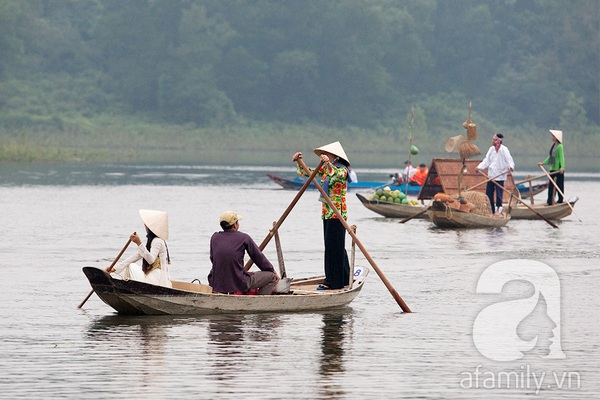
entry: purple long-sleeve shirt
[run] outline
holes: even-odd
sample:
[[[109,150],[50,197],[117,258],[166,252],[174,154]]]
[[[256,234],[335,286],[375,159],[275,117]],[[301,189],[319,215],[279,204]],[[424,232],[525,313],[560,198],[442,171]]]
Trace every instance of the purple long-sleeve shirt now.
[[[273,266],[248,234],[238,231],[221,231],[213,234],[210,241],[210,259],[212,263],[212,267],[207,279],[215,292],[244,292],[248,291],[248,286],[246,278],[247,272],[244,268],[244,256],[246,251],[250,257],[260,270],[275,272]]]

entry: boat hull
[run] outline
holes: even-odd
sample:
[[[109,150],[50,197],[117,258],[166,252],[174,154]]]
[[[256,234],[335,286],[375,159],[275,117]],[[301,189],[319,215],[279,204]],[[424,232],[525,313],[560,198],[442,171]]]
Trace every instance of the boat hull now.
[[[541,219],[538,213],[549,220],[559,220],[569,216],[572,212],[572,208],[579,199],[577,196],[573,199],[569,199],[569,203],[556,204],[548,206],[545,202],[540,204],[528,205],[537,212],[532,211],[524,205],[512,206],[510,210],[510,214],[512,219],[536,220]],[[571,207],[568,207],[570,203]]]
[[[389,186],[391,190],[400,190],[405,193],[411,195],[418,195],[422,186],[400,185],[394,185],[390,183],[375,181],[360,181],[358,182],[352,182],[348,183],[347,188],[348,191],[358,191],[373,190]],[[298,190],[302,187],[306,180],[297,176],[295,179],[288,179],[276,176],[277,175],[267,174],[268,177],[285,189]],[[309,186],[310,189],[317,189],[312,181]]]
[[[120,314],[135,315],[202,315],[232,313],[285,312],[300,312],[325,310],[345,306],[355,299],[361,291],[369,269],[363,267],[355,269],[355,280],[351,288],[336,290],[317,291],[316,286],[323,281],[323,277],[304,279],[291,282],[291,294],[261,295],[232,295],[213,293],[207,285],[194,284],[183,282],[173,282],[173,288],[163,287],[136,281],[115,279],[103,270],[95,267],[84,267],[83,271],[97,295],[107,304]]]
[[[497,228],[506,226],[511,216],[502,217],[486,216],[479,215],[474,213],[466,212],[453,208],[449,207],[438,201],[433,201],[426,214],[435,225],[440,228]]]
[[[422,205],[410,206],[412,205],[394,203],[382,202],[367,199],[367,198],[359,193],[355,194],[366,208],[387,218],[406,218],[415,216],[426,209],[427,207]],[[428,218],[424,213],[414,218]]]

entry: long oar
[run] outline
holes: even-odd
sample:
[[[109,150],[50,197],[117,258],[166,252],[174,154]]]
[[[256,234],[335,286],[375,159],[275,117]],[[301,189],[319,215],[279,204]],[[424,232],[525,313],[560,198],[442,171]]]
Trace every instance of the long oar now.
[[[505,171],[491,178],[487,178],[486,180],[479,183],[469,188],[465,189],[465,191],[469,191],[481,185],[485,184],[490,181],[495,180],[499,177],[507,173],[509,171]],[[483,174],[484,176],[486,175],[484,174]]]
[[[344,220],[339,210],[335,206],[328,195],[319,183],[315,180],[315,185],[323,197],[347,230],[350,235],[365,257],[369,262],[401,308],[404,312],[408,313],[412,312],[396,291],[372,258],[359,240],[349,224]],[[314,180],[314,177],[310,178]]]
[[[309,178],[305,182],[296,195],[290,204],[279,219],[274,225],[267,235],[263,241],[259,246],[260,249],[263,250],[277,231],[278,229],[287,217],[291,211],[317,174],[323,163],[321,160],[317,167],[313,171]],[[249,270],[253,264],[253,260],[250,258],[244,267],[247,270]]]
[[[529,182],[542,178],[547,177],[547,175],[546,175],[542,174],[544,175],[539,175],[535,177],[531,177],[521,181],[517,182],[515,182],[515,186],[521,184]],[[553,171],[555,172],[551,172],[550,175],[553,175],[558,173],[560,171]]]
[[[564,194],[553,179],[552,179],[550,175],[545,169],[543,165],[540,165],[540,167],[545,174],[552,183],[558,192],[560,193],[564,200],[571,209],[574,215],[578,218],[581,223],[583,221],[578,217],[573,208],[568,200],[564,195]],[[550,188],[547,189],[550,190]]]
[[[533,208],[516,196],[512,193],[510,193],[511,198],[513,198],[519,202],[524,205],[530,210],[536,214],[541,218],[544,220],[554,228],[558,228],[558,226],[551,221],[549,220],[538,212]],[[492,182],[500,188],[504,190],[504,188],[496,182],[492,180]],[[485,176],[481,171],[477,171],[481,174]]]
[[[404,223],[412,219],[424,214],[425,213],[429,210],[429,207],[427,207],[427,208],[415,214],[400,221],[399,223]]]
[[[115,258],[110,266],[106,268],[106,271],[109,272],[120,258],[127,248],[131,242],[131,239],[129,239],[126,244],[116,258]],[[77,308],[81,308],[91,296],[94,292],[93,288],[83,301],[79,304]]]

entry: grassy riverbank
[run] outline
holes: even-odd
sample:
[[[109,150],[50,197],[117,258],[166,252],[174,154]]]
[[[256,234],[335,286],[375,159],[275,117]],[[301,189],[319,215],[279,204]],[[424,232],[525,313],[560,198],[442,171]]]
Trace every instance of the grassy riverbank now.
[[[249,122],[231,126],[214,128],[158,123],[143,119],[118,116],[101,116],[90,118],[59,118],[41,123],[37,127],[0,128],[0,162],[57,162],[108,163],[172,163],[258,165],[282,165],[290,163],[291,155],[296,151],[310,152],[315,147],[340,140],[354,165],[358,167],[399,167],[408,156],[410,131],[408,127],[394,129],[385,127],[367,129],[352,127],[341,129],[308,124],[300,125]],[[551,144],[549,134],[542,129],[512,127],[501,131],[516,133],[507,135],[506,145],[510,148],[518,168],[535,168],[535,163],[544,158]],[[565,143],[568,169],[575,171],[597,171],[600,133],[584,134],[565,132]],[[421,152],[412,161],[429,163],[432,158],[458,156],[444,151],[444,143],[448,137],[466,133],[458,122],[457,129],[438,129],[422,133],[416,127],[413,132],[414,141]],[[479,136],[475,143],[484,154],[489,147],[492,128],[478,127]]]

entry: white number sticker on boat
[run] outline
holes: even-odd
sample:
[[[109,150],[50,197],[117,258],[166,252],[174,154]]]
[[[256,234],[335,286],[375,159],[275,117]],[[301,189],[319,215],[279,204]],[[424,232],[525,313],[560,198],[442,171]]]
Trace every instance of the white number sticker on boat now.
[[[356,278],[362,275],[363,271],[363,269],[361,268],[356,268],[354,272],[354,277]]]

